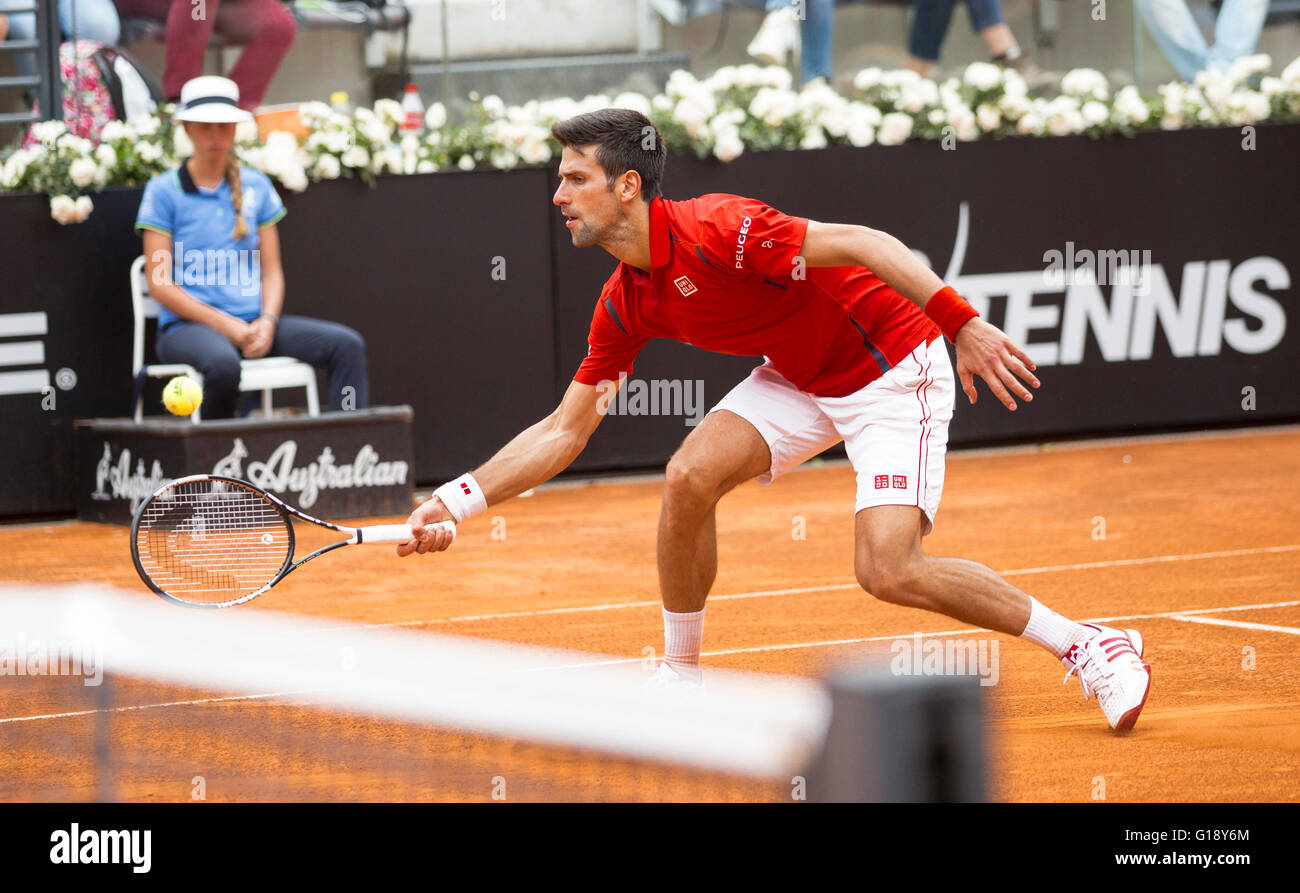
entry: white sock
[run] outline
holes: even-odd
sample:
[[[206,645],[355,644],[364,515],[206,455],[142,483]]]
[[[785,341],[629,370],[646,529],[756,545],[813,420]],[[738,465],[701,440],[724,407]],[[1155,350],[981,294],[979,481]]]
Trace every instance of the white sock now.
[[[674,613],[664,608],[663,613],[665,636],[665,662],[680,675],[692,681],[699,681],[702,674],[700,667],[700,653],[702,641],[705,609],[695,612]]]
[[[1088,637],[1092,631],[1050,609],[1030,595],[1031,609],[1031,616],[1021,636],[1040,645],[1050,651],[1060,660],[1074,643]]]

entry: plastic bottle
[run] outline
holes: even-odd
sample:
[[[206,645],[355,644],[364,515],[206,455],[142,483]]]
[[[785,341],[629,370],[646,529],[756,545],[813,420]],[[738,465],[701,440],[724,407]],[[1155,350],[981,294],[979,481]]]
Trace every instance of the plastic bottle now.
[[[330,104],[332,109],[336,112],[346,115],[350,117],[353,110],[349,100],[349,94],[344,91],[335,91],[330,96]]]
[[[405,88],[402,104],[404,116],[399,132],[403,135],[409,134],[420,135],[424,130],[425,107],[420,97],[415,83],[408,83]]]

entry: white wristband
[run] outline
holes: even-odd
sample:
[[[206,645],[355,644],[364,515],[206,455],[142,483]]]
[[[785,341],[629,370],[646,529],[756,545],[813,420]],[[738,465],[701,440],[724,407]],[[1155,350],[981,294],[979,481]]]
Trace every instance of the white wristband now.
[[[433,493],[444,505],[458,524],[487,508],[487,503],[481,488],[471,474],[465,473],[460,477],[441,486]]]

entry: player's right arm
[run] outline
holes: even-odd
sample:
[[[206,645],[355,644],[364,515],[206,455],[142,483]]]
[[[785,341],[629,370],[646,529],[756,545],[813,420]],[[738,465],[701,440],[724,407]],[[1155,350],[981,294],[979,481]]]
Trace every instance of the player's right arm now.
[[[612,396],[622,382],[609,382],[598,385],[585,384],[575,380],[571,382],[561,402],[551,414],[519,433],[495,455],[471,474],[482,490],[488,505],[494,505],[545,482],[566,468],[582,451],[601,420]],[[399,556],[443,550],[451,544],[450,536],[441,531],[430,533],[424,530],[425,525],[454,518],[438,497],[432,497],[413,512],[407,521],[420,538],[397,547]]]

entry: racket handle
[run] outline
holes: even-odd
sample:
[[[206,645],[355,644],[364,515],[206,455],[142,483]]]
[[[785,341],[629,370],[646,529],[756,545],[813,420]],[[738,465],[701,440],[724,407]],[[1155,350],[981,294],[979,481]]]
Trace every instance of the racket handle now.
[[[374,543],[404,543],[412,540],[412,530],[411,525],[404,524],[376,525],[357,528],[357,542],[365,544]],[[451,521],[445,521],[427,525],[425,529],[431,532],[440,527],[447,528],[451,533],[454,541],[456,533],[456,525]]]

